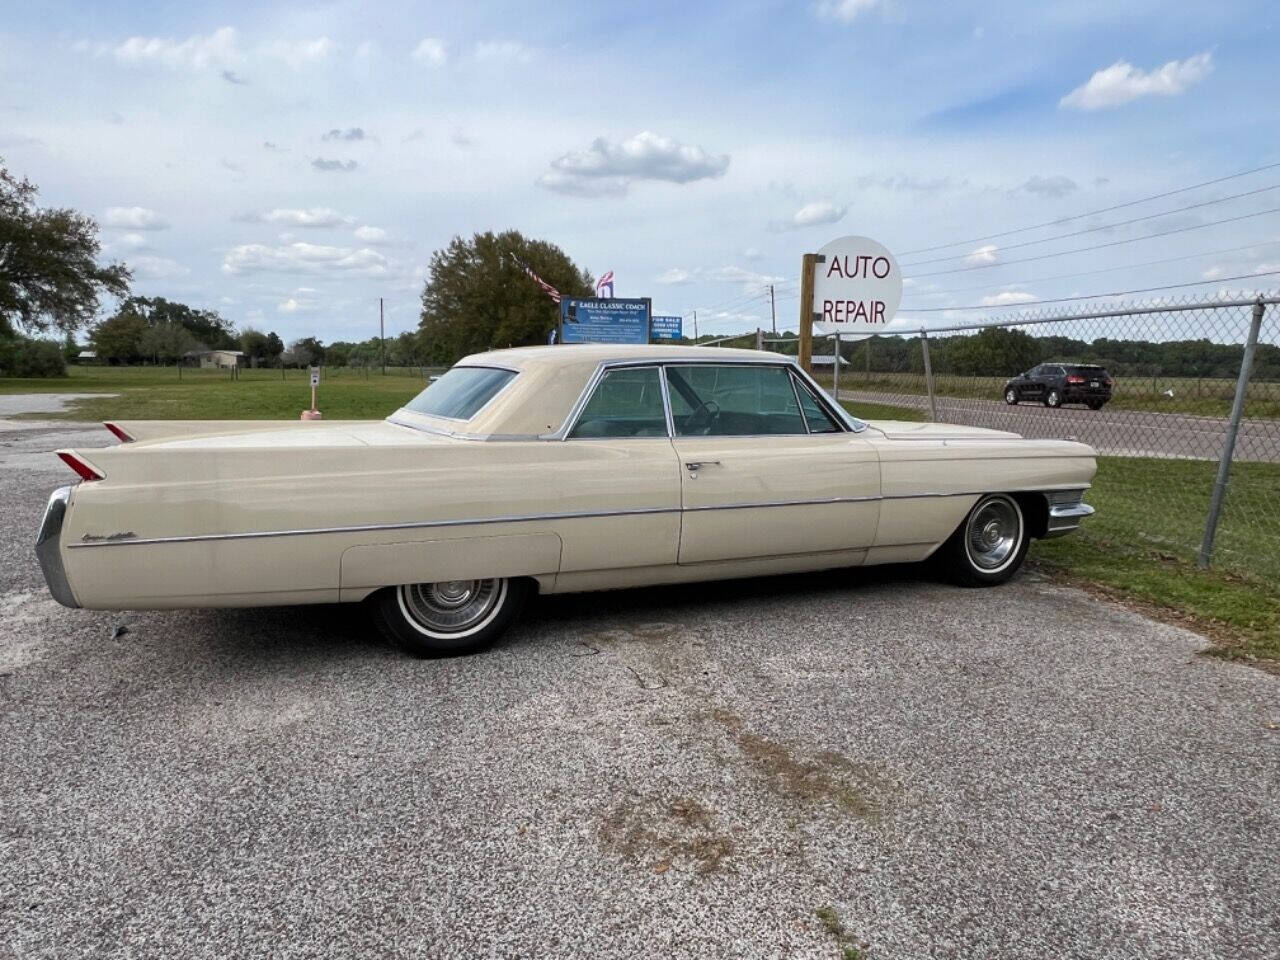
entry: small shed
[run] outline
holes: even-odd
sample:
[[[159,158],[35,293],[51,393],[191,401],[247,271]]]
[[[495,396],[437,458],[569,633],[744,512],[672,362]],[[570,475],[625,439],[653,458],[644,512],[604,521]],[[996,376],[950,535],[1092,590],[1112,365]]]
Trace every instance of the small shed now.
[[[192,351],[185,355],[187,359],[198,363],[201,368],[210,369],[228,369],[242,366],[245,362],[245,355],[243,351],[236,350],[218,349],[219,350]]]

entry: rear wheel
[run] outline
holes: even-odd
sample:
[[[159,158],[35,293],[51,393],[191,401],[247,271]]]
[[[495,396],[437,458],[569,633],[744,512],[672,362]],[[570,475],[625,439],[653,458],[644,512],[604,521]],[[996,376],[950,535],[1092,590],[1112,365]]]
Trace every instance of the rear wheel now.
[[[1003,583],[1012,577],[1022,565],[1029,543],[1025,518],[1017,500],[1005,494],[993,494],[981,497],[964,521],[938,553],[950,579],[963,586],[988,586]]]
[[[410,653],[419,656],[446,656],[474,652],[492,644],[514,621],[529,592],[529,582],[523,579],[491,578],[400,585],[382,590],[370,599],[373,618],[384,635]]]
[[[1062,397],[1060,392],[1056,389],[1050,389],[1047,393],[1044,401],[1046,406],[1053,408],[1059,408],[1062,404]]]
[[[1096,411],[1101,410],[1105,404],[1105,400],[1091,400],[1086,403],[1090,409]]]
[[[1016,391],[1012,388],[1008,388],[1005,393],[1004,397],[1006,404],[1015,405],[1018,401],[1018,397]]]

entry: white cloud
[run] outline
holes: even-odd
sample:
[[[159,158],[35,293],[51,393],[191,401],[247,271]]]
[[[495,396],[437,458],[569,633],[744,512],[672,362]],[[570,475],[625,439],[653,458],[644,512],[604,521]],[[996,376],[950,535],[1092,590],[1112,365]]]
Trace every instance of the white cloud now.
[[[277,40],[265,45],[261,49],[266,56],[280,60],[296,70],[308,65],[322,61],[337,49],[337,44],[325,35],[311,40]]]
[[[983,297],[980,302],[984,306],[1005,306],[1031,302],[1040,299],[1037,295],[1026,291],[1010,290],[1005,290],[996,294]]]
[[[1265,273],[1280,272],[1280,262],[1272,262],[1268,263],[1260,263],[1254,268],[1253,273],[1258,274]]]
[[[311,161],[311,166],[318,171],[327,172],[350,172],[355,170],[359,164],[354,160],[342,160],[326,158],[313,158]]]
[[[1046,177],[1035,175],[1030,178],[1022,185],[1022,189],[1029,193],[1049,199],[1059,199],[1075,191],[1078,187],[1076,182],[1067,177],[1061,175]]]
[[[263,214],[258,218],[263,222],[310,228],[324,228],[350,224],[355,222],[353,217],[343,215],[336,211],[326,207],[314,207],[305,209],[293,208],[275,208]]]
[[[989,264],[998,262],[998,248],[996,245],[988,244],[977,248],[965,257],[965,262],[971,264]]]
[[[483,62],[529,63],[533,57],[533,51],[519,43],[511,41],[491,41],[477,43],[475,49],[475,56],[477,60]]]
[[[147,208],[134,206],[136,207],[112,207],[107,209],[103,218],[103,224],[108,227],[121,228],[131,230],[158,230],[165,229],[169,226],[156,211]]]
[[[1190,86],[1204,79],[1212,71],[1212,57],[1210,52],[1204,52],[1180,61],[1173,60],[1150,72],[1141,70],[1122,60],[1093,74],[1087,82],[1060,99],[1060,107],[1087,111],[1116,107],[1142,97],[1155,95],[1172,96],[1182,93]]]
[[[550,171],[538,178],[538,184],[553,191],[588,197],[624,195],[633,182],[645,180],[683,184],[723,176],[730,162],[730,156],[709,154],[701,147],[682,144],[670,138],[644,131],[628,139],[615,142],[602,137],[597,139],[585,150],[566,153],[552,161]]]
[[[128,260],[127,264],[133,273],[135,277],[143,279],[171,279],[191,273],[189,268],[169,258],[154,256],[137,256]]]
[[[383,244],[389,242],[389,236],[386,230],[382,228],[366,225],[358,226],[354,231],[354,236],[358,239],[366,243],[377,244]]]
[[[671,268],[654,278],[654,282],[661,285],[681,285],[699,281],[722,283],[739,283],[750,289],[767,287],[771,283],[781,282],[784,278],[758,273],[734,266],[725,266],[711,269],[698,267],[691,270],[677,267]]]
[[[281,246],[250,244],[236,246],[226,253],[222,267],[224,273],[235,274],[265,272],[350,273],[374,277],[388,276],[393,273],[394,263],[377,251],[365,248],[351,248],[297,242]]]
[[[820,17],[839,20],[850,24],[859,17],[883,5],[883,0],[819,0],[816,10]]]
[[[753,261],[761,259],[763,255],[756,247],[747,247],[742,253],[743,258],[749,261]]]
[[[829,202],[822,201],[805,204],[786,221],[770,223],[770,230],[780,230],[799,229],[812,226],[835,223],[842,219],[848,210],[847,205],[837,205]]]
[[[119,62],[131,65],[157,64],[170,68],[202,69],[212,66],[231,66],[242,61],[234,28],[223,27],[206,36],[194,35],[184,40],[170,38],[137,36],[129,38],[113,48],[112,53]],[[82,41],[75,49],[88,50],[90,45]],[[94,49],[100,52],[104,48],[100,45]]]
[[[1225,268],[1220,265],[1215,265],[1205,270],[1202,275],[1203,279],[1210,280],[1216,279],[1226,274]]]
[[[414,49],[411,55],[415,60],[435,66],[442,66],[448,59],[447,49],[444,41],[437,38],[427,38],[422,39]]]
[[[137,250],[147,249],[149,242],[141,233],[124,233],[115,240],[116,245],[130,249]]]

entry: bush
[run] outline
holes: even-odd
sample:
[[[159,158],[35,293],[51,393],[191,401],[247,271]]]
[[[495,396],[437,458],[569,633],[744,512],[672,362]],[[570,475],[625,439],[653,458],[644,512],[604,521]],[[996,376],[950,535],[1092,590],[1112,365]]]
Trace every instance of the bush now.
[[[21,338],[9,339],[0,339],[0,376],[25,378],[66,377],[66,363],[62,345],[54,341]]]

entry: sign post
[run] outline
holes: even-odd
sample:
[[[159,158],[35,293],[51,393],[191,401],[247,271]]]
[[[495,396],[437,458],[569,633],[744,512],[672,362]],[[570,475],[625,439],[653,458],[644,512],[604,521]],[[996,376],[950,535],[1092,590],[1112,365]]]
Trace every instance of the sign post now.
[[[321,419],[322,415],[316,408],[316,400],[317,388],[320,377],[320,368],[312,365],[309,369],[309,374],[311,394],[311,402],[310,409],[303,411],[300,419],[305,420],[316,420]]]
[[[902,275],[895,258],[885,247],[870,238],[851,236],[830,241],[815,254],[805,254],[802,261],[801,300],[800,364],[807,371],[811,370],[813,323],[832,326],[837,330],[871,335],[885,329],[896,313],[902,294]]]

